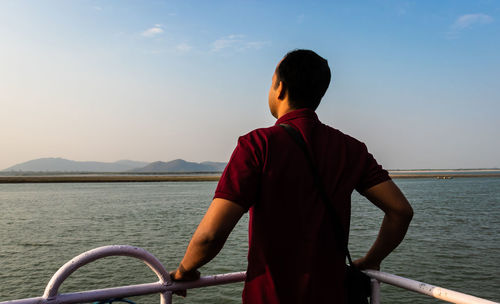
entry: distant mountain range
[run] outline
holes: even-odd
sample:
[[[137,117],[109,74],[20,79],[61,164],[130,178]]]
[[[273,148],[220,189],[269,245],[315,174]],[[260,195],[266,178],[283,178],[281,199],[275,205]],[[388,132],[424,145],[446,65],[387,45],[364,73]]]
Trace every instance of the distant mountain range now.
[[[201,162],[203,163],[190,162],[180,159],[167,162],[158,161],[151,163],[127,160],[122,160],[113,162],[76,161],[60,158],[40,158],[15,165],[3,170],[5,172],[11,171],[12,172],[94,172],[98,173],[107,172],[114,172],[121,173],[125,172],[138,173],[175,173],[204,172],[222,172],[227,163],[219,162]]]
[[[131,170],[131,172],[195,172],[220,172],[224,170],[226,163],[212,162],[204,162],[200,163],[190,162],[180,159],[176,159],[168,162],[157,161],[149,164],[141,168]]]

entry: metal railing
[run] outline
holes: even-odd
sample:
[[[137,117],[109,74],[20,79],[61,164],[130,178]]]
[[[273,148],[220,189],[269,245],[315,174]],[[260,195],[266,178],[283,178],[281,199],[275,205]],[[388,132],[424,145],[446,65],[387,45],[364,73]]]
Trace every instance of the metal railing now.
[[[201,277],[199,280],[190,282],[176,282],[172,281],[167,271],[158,259],[144,249],[127,245],[111,245],[101,247],[88,251],[77,256],[62,266],[52,277],[45,289],[43,296],[39,297],[0,302],[0,304],[60,304],[83,303],[106,300],[112,298],[121,298],[159,293],[161,304],[172,304],[172,293],[177,290],[183,290],[232,283],[245,281],[246,272],[238,272]],[[63,281],[79,268],[98,259],[110,256],[128,256],[142,260],[159,278],[158,282],[70,293],[61,294],[57,293]],[[386,283],[423,294],[452,303],[471,304],[500,304],[491,301],[432,285],[397,276],[392,274],[372,270],[368,270],[364,272],[372,278],[372,287],[371,304],[380,304],[380,282]]]

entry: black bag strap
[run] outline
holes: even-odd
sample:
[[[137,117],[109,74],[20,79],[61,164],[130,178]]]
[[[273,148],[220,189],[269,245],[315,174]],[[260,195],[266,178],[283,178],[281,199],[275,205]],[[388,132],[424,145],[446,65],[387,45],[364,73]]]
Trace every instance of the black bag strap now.
[[[319,190],[319,193],[324,203],[326,208],[332,219],[333,227],[337,236],[339,240],[340,246],[345,252],[350,266],[354,267],[348,248],[348,243],[345,236],[344,229],[342,226],[340,219],[324,187],[324,185],[316,166],[313,158],[309,150],[307,145],[302,136],[296,129],[287,124],[280,124],[279,126],[283,128],[292,138],[305,154],[312,172],[315,184],[316,184]]]

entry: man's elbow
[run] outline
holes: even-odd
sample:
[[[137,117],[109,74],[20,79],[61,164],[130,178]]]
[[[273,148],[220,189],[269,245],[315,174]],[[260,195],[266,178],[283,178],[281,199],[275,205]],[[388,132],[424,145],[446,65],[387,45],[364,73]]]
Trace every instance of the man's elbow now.
[[[414,213],[413,209],[409,203],[406,199],[402,199],[404,200],[401,200],[397,203],[392,204],[392,207],[385,210],[385,214],[391,219],[398,222],[405,223],[409,224],[411,221],[413,217]]]
[[[414,213],[413,208],[409,205],[408,204],[408,209],[407,207],[403,213],[403,217],[409,222],[412,220]]]
[[[219,234],[212,232],[206,231],[208,232],[199,232],[196,236],[195,241],[200,245],[204,247],[216,247],[220,246],[220,244],[225,242],[225,238],[223,237]]]
[[[413,209],[409,203],[408,203],[403,206],[403,207],[396,210],[395,209],[394,215],[398,217],[399,220],[405,222],[409,224],[411,221],[413,217],[414,213]]]

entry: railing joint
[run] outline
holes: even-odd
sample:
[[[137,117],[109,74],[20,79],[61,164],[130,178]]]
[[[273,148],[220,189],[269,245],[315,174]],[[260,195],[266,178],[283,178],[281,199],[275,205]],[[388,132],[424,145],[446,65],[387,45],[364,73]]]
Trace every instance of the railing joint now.
[[[172,281],[166,281],[161,284],[166,287],[169,286],[173,285],[174,282]]]

